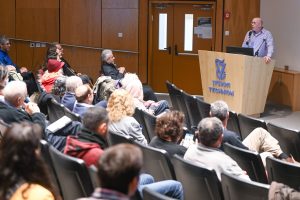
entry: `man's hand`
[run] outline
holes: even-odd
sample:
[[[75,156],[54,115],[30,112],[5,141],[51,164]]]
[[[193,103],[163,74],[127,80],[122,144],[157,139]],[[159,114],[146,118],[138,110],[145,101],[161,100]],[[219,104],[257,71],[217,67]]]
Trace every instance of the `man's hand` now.
[[[267,62],[267,64],[271,62],[271,58],[268,56],[265,56],[264,58],[266,64]]]
[[[25,110],[29,115],[33,115],[32,114],[40,112],[40,110],[37,104],[32,102],[28,102],[30,103],[25,104]]]
[[[125,71],[125,67],[119,67],[118,69],[120,73],[124,73]]]
[[[6,65],[6,66],[9,72],[10,71],[16,71],[16,68],[12,65]]]

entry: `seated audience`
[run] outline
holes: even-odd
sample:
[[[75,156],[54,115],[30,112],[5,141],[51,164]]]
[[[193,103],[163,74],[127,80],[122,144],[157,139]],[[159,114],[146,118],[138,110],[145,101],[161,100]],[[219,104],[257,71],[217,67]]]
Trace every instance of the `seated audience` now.
[[[182,138],[184,121],[184,114],[178,111],[170,111],[157,118],[156,123],[155,131],[157,135],[153,138],[149,144],[149,146],[165,150],[171,155],[177,154],[183,157],[187,149],[185,147],[178,144],[179,140]]]
[[[83,85],[83,83],[80,77],[76,76],[69,76],[71,77],[67,77],[66,82],[66,91],[63,97],[62,98],[61,103],[67,108],[71,111],[73,110],[75,102],[76,102],[75,91],[75,89],[79,86]]]
[[[147,141],[145,137],[142,133],[142,128],[140,125],[132,115],[134,114],[134,102],[132,97],[126,90],[122,89],[116,89],[111,95],[108,101],[107,107],[109,119],[110,120],[109,129],[110,131],[124,135],[128,135],[129,136],[138,142],[142,143],[143,144],[147,144]]]
[[[7,68],[3,67],[5,66],[0,65],[0,101],[4,102],[4,99],[3,90],[6,85],[8,81],[8,72]]]
[[[106,138],[107,134],[108,126],[108,117],[107,112],[104,108],[97,107],[93,108],[89,108],[83,116],[82,123],[83,121],[83,127],[76,136],[68,136],[66,146],[64,150],[64,153],[84,160],[87,166],[93,165],[97,166],[99,160],[103,154],[103,150],[107,148],[108,146]],[[140,190],[145,186],[155,189],[155,191],[165,194],[168,194],[175,197],[181,197],[182,195],[181,187],[180,183],[173,181],[165,181],[154,183],[153,184],[154,180],[152,176],[143,173],[140,177],[140,184],[139,188]]]
[[[118,67],[115,63],[115,58],[112,51],[108,49],[104,49],[106,50],[103,50],[101,56],[102,60],[102,64],[100,72],[100,75],[109,76],[113,79],[116,80],[118,80],[123,79],[126,72],[125,69],[125,67]],[[158,101],[156,96],[153,91],[151,87],[147,85],[143,85],[144,100],[147,101],[147,100]]]
[[[66,91],[66,81],[67,77],[65,76],[60,76],[62,77],[58,77],[55,81],[52,89],[51,95],[52,94],[58,102],[61,102],[61,100],[64,95]]]
[[[184,159],[193,162],[193,163],[202,167],[211,168],[215,170],[220,181],[221,179],[221,173],[225,172],[234,176],[250,180],[246,172],[242,170],[239,166],[234,160],[219,149],[222,143],[224,129],[221,121],[215,117],[210,118],[205,118],[201,120],[197,128],[196,138],[198,139],[199,143],[194,145],[190,146],[184,156]]]
[[[93,103],[94,95],[92,90],[89,85],[85,84],[87,85],[82,85],[77,87],[75,91],[76,102],[73,109],[73,112],[79,114],[81,117],[85,113],[88,108],[93,107],[105,107],[101,104],[104,102],[99,102],[99,103],[95,105],[91,104]]]
[[[30,121],[28,122],[38,123],[42,128],[44,130],[46,126],[46,118],[44,114],[39,112],[41,111],[40,110],[36,103],[31,102],[27,103],[24,102],[27,96],[27,90],[26,85],[24,82],[20,81],[10,81],[5,87],[3,92],[4,94],[5,103],[0,101],[0,118],[5,122],[9,124],[13,122]]]
[[[120,144],[109,148],[105,150],[98,162],[98,176],[100,183],[101,188],[96,188],[94,192],[90,198],[82,198],[82,200],[85,199],[128,199],[135,193],[139,185],[140,174],[143,162],[142,154],[141,150],[137,147],[133,145],[129,144]],[[152,189],[152,185],[159,184],[155,188],[160,191],[156,191],[168,196],[178,199],[183,199],[182,187],[180,183],[176,181],[171,180],[169,181],[161,181],[161,182],[144,185],[141,189],[145,187]]]
[[[7,68],[8,71],[11,71],[20,72],[19,66],[18,68],[15,64],[14,64],[12,60],[8,54],[9,51],[11,46],[10,40],[6,36],[2,35],[0,37],[0,65],[2,65]],[[28,69],[24,69],[25,71]]]
[[[64,64],[63,62],[60,62],[54,59],[49,59],[47,63],[47,71],[45,71],[43,75],[42,75],[40,80],[42,87],[47,93],[51,93],[55,80],[59,77],[64,75],[63,74],[62,68]]]
[[[37,125],[23,122],[21,123],[13,123],[11,127],[5,132],[0,144],[0,199],[14,200],[23,199],[29,200],[40,199],[48,200],[61,199],[56,196],[54,187],[49,178],[49,173],[46,169],[44,161],[41,157],[40,144],[41,135],[42,129]]]
[[[223,144],[227,142],[228,143],[237,147],[258,152],[259,153],[264,153],[263,158],[270,155],[275,157],[281,159],[291,162],[294,162],[292,158],[290,158],[284,153],[280,147],[278,142],[269,132],[262,128],[257,128],[252,131],[242,142],[238,135],[238,134],[233,132],[226,129],[229,116],[229,108],[226,102],[222,101],[217,101],[211,104],[210,116],[219,118],[222,122],[224,128],[223,141],[221,148],[223,151]],[[265,159],[262,160],[265,161]]]
[[[134,99],[135,108],[136,107],[149,113],[153,115],[157,116],[169,110],[169,108],[168,104],[166,100],[162,100],[157,102],[151,100],[145,101],[143,99],[143,89],[141,81],[138,78],[136,74],[133,74],[127,73],[121,81],[122,87],[130,93]]]

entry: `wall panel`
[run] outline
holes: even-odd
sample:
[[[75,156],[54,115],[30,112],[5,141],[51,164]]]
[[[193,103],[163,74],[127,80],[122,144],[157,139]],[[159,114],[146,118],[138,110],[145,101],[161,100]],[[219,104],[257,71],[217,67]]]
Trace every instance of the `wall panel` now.
[[[99,75],[100,65],[100,51],[98,50],[71,47],[63,46],[64,50],[64,57],[72,67],[75,71],[84,74],[86,74],[93,78],[94,82],[96,80]]]
[[[0,6],[1,10],[0,15],[0,22],[1,26],[0,35],[5,35],[8,37],[15,37],[15,0],[0,0]]]
[[[101,47],[101,0],[64,0],[60,2],[60,29],[61,43],[69,44],[86,46],[95,47]]]
[[[138,51],[138,9],[103,9],[102,32],[102,47],[105,48],[134,51]]]
[[[241,46],[245,36],[246,32],[251,29],[251,22],[252,18],[259,16],[260,0],[242,0],[244,1],[236,0],[225,0],[225,5],[224,9],[225,13],[226,11],[231,13],[231,15],[230,19],[224,19],[224,31],[229,31],[229,36],[224,35],[223,46],[224,51],[226,47],[227,46]]]
[[[31,40],[42,41],[46,41],[51,42],[59,40],[59,0],[16,0],[16,38]]]
[[[102,0],[102,4],[103,8],[133,8],[137,9],[138,7],[138,5],[139,1],[137,0]]]

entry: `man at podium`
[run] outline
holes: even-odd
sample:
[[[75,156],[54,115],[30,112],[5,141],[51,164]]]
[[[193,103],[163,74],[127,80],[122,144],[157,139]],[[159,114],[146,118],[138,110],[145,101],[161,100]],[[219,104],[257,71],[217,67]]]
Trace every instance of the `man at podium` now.
[[[252,29],[246,33],[245,38],[243,42],[242,47],[249,47],[254,49],[254,56],[263,57],[266,63],[270,63],[272,55],[274,51],[274,44],[273,37],[270,31],[266,30],[263,26],[263,22],[261,18],[253,18],[251,23]]]

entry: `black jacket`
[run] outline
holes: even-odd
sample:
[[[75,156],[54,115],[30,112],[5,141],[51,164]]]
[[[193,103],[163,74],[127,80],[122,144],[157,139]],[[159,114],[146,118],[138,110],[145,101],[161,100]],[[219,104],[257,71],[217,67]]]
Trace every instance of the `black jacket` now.
[[[119,72],[119,71],[116,66],[117,65],[106,63],[104,63],[102,64],[101,73],[106,76],[110,76],[112,79],[116,80],[124,78],[124,74]]]

